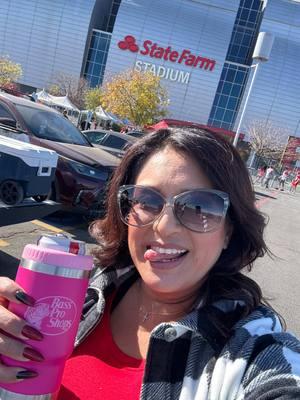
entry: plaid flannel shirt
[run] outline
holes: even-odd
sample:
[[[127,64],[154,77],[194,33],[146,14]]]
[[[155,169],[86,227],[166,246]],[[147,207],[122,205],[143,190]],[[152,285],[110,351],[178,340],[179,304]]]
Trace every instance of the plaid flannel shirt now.
[[[267,306],[260,306],[247,317],[243,319],[239,318],[243,304],[237,301],[221,300],[210,306],[199,307],[181,320],[174,323],[161,323],[152,331],[150,340],[142,386],[140,400],[280,400],[300,399],[300,343],[296,337],[283,331],[277,316]],[[106,297],[118,288],[118,293],[124,293],[136,278],[137,274],[134,266],[119,270],[100,270],[92,279],[89,287],[83,314],[83,319],[80,325],[75,345],[79,345],[97,325],[103,315]],[[212,310],[219,315],[221,322],[234,321],[231,338],[225,342],[207,317]]]

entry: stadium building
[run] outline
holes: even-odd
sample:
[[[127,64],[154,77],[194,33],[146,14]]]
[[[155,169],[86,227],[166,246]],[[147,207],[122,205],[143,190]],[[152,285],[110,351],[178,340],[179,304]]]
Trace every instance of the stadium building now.
[[[86,77],[91,86],[101,85],[103,80],[119,72],[133,68],[139,71],[147,70],[160,77],[169,94],[169,118],[196,122],[235,131],[254,70],[252,56],[259,32],[271,32],[274,39],[269,61],[261,64],[255,79],[243,121],[245,125],[251,120],[266,120],[283,129],[290,135],[300,136],[300,69],[298,64],[300,59],[300,2],[295,0],[112,0],[6,0],[0,2],[0,55],[9,55],[12,60],[21,64],[23,69],[22,84],[30,88],[43,88],[48,86],[59,73]]]

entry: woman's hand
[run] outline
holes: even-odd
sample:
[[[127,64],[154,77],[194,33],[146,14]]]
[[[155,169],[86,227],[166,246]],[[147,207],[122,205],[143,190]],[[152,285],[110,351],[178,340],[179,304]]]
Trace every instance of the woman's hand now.
[[[7,309],[9,302],[21,303],[32,306],[34,305],[34,299],[25,293],[21,287],[11,279],[4,277],[0,277],[0,354],[22,362],[31,360],[36,361],[43,361],[43,356],[37,350],[17,339],[28,340],[43,340],[42,334],[34,328],[28,325],[26,321],[16,315]],[[8,367],[1,360],[0,355],[0,382],[17,382],[23,379],[29,378],[37,376],[36,371],[31,371],[22,367]]]

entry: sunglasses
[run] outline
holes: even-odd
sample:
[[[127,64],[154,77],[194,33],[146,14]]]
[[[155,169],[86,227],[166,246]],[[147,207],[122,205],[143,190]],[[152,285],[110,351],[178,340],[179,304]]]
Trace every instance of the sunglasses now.
[[[118,195],[118,202],[121,219],[127,225],[137,227],[144,227],[152,224],[159,219],[167,206],[171,206],[175,217],[186,228],[194,232],[205,233],[217,230],[225,218],[229,205],[229,197],[227,193],[221,191],[208,189],[196,189],[183,192],[167,200],[157,191],[151,188],[137,185],[124,185],[119,188]]]

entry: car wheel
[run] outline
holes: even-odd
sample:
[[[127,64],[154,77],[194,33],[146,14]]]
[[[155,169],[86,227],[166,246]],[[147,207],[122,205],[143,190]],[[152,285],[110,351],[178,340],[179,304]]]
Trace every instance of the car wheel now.
[[[24,192],[23,188],[21,184],[15,181],[11,180],[7,180],[7,181],[2,182],[0,186],[0,200],[4,203],[8,205],[16,205],[22,202],[24,198]]]
[[[49,193],[46,195],[36,195],[31,197],[37,202],[42,202],[46,200],[51,200],[56,201],[56,192],[55,185],[56,184],[52,183]]]
[[[39,203],[44,201],[48,199],[48,195],[35,195],[37,196],[33,196],[33,199],[37,202]]]

